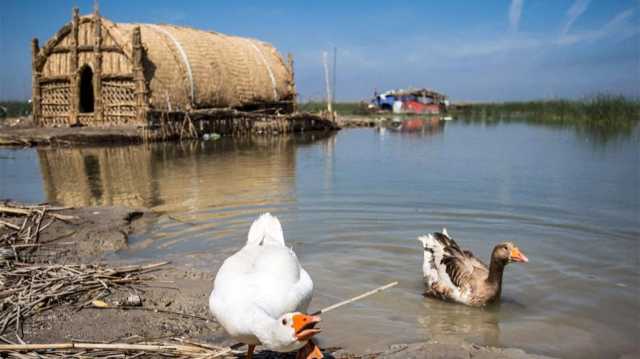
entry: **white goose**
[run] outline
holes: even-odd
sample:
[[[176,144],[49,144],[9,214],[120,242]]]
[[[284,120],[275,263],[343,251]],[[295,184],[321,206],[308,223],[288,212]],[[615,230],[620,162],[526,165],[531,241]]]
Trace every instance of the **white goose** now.
[[[319,317],[304,314],[312,298],[313,283],[309,275],[301,266],[294,252],[285,246],[282,228],[278,219],[267,212],[254,221],[249,231],[247,243],[242,249],[226,259],[216,275],[214,287],[209,299],[209,309],[228,334],[235,340],[248,344],[247,358],[252,358],[255,346],[260,344],[270,350],[284,352],[299,350],[297,358],[314,359],[323,357],[321,352],[310,338],[321,331],[313,326],[320,321]]]

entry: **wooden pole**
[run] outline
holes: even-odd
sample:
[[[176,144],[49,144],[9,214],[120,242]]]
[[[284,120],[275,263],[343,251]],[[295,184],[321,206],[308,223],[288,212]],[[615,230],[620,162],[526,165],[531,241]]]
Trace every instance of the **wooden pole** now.
[[[333,74],[332,85],[332,102],[334,102],[335,104],[336,92],[336,76],[337,56],[337,48],[338,47],[334,46],[333,66],[333,71],[332,76]]]
[[[102,82],[102,54],[101,50],[102,34],[101,18],[97,6],[97,1],[93,20],[94,26],[94,65],[95,63],[93,84],[94,90],[94,121],[98,124],[102,124],[103,120]]]
[[[40,76],[40,72],[38,67],[39,49],[39,43],[37,38],[33,38],[32,41],[32,114],[34,123],[38,126],[42,126],[40,114],[41,109],[40,107],[41,99]]]
[[[290,71],[290,88],[292,95],[292,111],[295,112],[298,110],[297,106],[298,96],[295,83],[294,61],[292,53],[288,53],[288,64]]]
[[[146,87],[144,75],[143,60],[143,47],[141,37],[140,27],[134,27],[132,34],[132,43],[133,67],[135,86],[136,110],[136,120],[140,123],[144,123],[146,120],[147,112],[146,91]]]
[[[69,96],[69,113],[68,124],[78,124],[78,114],[80,103],[80,98],[79,94],[80,88],[80,76],[78,70],[78,43],[79,21],[79,10],[77,7],[72,10],[72,31],[70,39],[71,41],[70,46],[71,50],[70,59],[70,68],[69,85],[70,89]]]
[[[325,78],[326,93],[327,101],[327,109],[330,115],[333,117],[333,113],[331,99],[331,93],[329,75],[328,62],[327,58],[328,54],[324,50],[323,55],[324,72]]]

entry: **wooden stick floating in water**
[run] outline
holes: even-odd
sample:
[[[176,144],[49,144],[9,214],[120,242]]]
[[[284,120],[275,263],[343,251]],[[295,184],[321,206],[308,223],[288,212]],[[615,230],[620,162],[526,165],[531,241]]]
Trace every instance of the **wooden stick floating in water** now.
[[[369,296],[373,295],[397,285],[399,283],[396,281],[391,283],[390,283],[359,295],[324,308],[317,311],[311,314],[315,316],[320,315],[343,306],[365,298]],[[235,343],[228,348],[236,350],[244,346],[244,343]]]
[[[375,289],[362,294],[357,296],[343,301],[324,308],[311,314],[312,315],[319,315],[338,308],[351,303],[362,299],[392,287],[398,284],[396,280],[395,282],[390,283]]]

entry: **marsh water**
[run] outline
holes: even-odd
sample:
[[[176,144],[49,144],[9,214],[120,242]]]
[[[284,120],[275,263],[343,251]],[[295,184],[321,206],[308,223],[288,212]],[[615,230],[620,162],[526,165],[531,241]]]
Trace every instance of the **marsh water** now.
[[[493,124],[425,121],[418,119],[375,129],[349,129],[330,136],[307,136],[116,147],[13,150],[0,149],[0,197],[24,201],[48,201],[71,206],[120,205],[151,208],[162,215],[146,233],[130,238],[129,248],[114,255],[117,259],[150,260],[166,258],[214,273],[224,259],[243,245],[251,221],[266,210],[281,218],[287,239],[314,280],[316,291],[311,307],[319,308],[395,280],[400,285],[379,295],[327,314],[323,322],[322,344],[356,351],[377,350],[394,343],[408,343],[430,339],[522,348],[531,352],[562,357],[601,358],[640,352],[640,149],[637,132],[607,141],[582,131],[517,123]],[[486,260],[494,244],[507,240],[514,241],[530,259],[529,264],[506,267],[502,304],[481,310],[422,298],[422,252],[416,236],[444,228],[463,245]]]

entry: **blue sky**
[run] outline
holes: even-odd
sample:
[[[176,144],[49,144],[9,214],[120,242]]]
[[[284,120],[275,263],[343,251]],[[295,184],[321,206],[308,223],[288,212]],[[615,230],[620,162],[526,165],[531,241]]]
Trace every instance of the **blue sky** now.
[[[407,87],[428,87],[447,93],[455,100],[516,100],[561,97],[579,99],[602,91],[640,97],[640,0],[525,0],[479,1],[231,1],[101,0],[100,7],[102,15],[116,22],[172,23],[236,35],[254,37],[274,44],[282,54],[292,53],[296,62],[297,87],[303,100],[320,99],[323,93],[322,51],[337,48],[337,100],[357,100],[369,98],[374,90]],[[38,37],[42,44],[70,19],[72,6],[78,6],[82,14],[92,12],[93,0],[60,0],[54,1],[4,0],[0,17],[0,100],[30,98],[30,38]]]

